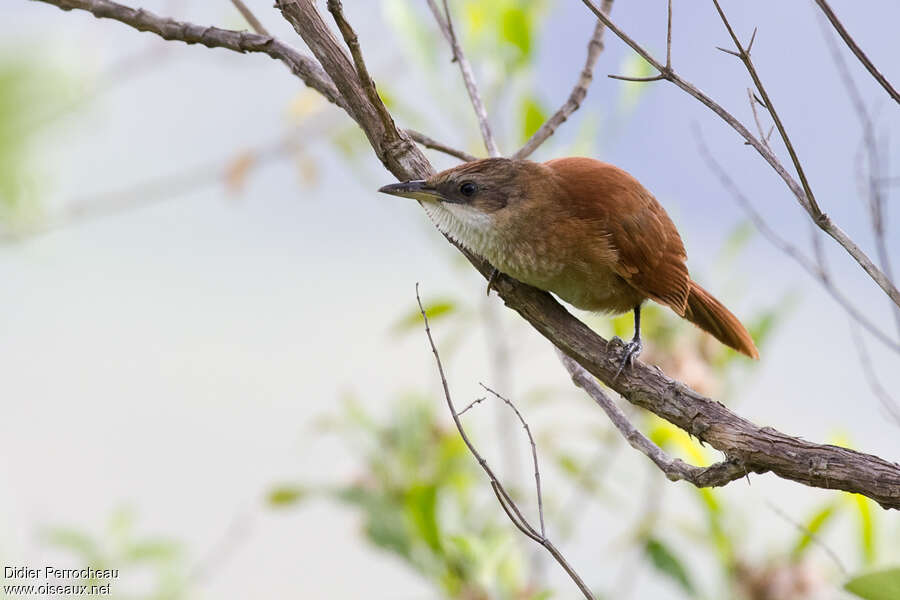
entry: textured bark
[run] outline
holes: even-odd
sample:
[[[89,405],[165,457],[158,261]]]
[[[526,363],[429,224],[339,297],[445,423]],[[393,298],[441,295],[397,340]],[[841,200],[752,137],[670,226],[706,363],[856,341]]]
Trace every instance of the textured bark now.
[[[569,313],[548,294],[501,275],[492,284],[504,302],[569,357],[635,405],[645,408],[726,454],[729,464],[739,463],[748,472],[769,473],[813,487],[842,490],[866,495],[886,508],[900,509],[900,466],[879,457],[839,447],[813,443],[747,421],[720,404],[665,376],[659,369],[637,362],[615,379],[622,355],[622,345],[611,344]],[[394,176],[401,180],[425,178],[435,170],[403,130],[383,118],[383,107],[373,105],[371,94],[367,94],[352,61],[322,19],[312,0],[281,1],[278,6],[324,67],[326,77],[303,57],[276,40],[262,36],[180,23],[104,0],[39,0],[66,9],[81,8],[101,17],[113,18],[141,30],[152,31],[165,38],[236,50],[265,52],[285,62],[308,84],[329,96],[331,81],[341,96],[334,101],[344,107],[365,132],[377,156]],[[487,280],[494,270],[485,260],[459,249]],[[697,477],[696,485],[723,483],[721,473],[710,471],[707,478]],[[303,70],[292,67],[302,63]]]

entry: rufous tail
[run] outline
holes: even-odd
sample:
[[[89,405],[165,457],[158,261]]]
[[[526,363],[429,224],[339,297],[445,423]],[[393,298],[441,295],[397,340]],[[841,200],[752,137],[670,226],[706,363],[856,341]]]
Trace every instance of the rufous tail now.
[[[758,351],[749,333],[739,320],[724,306],[710,294],[696,283],[691,281],[685,314],[685,318],[713,336],[724,344],[754,359],[759,359]]]

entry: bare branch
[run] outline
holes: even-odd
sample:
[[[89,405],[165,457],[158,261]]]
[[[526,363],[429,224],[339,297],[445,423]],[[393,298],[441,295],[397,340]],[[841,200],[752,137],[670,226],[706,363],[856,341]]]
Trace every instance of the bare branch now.
[[[747,475],[751,472],[738,460],[728,460],[704,468],[691,465],[671,457],[634,427],[622,410],[607,396],[593,376],[571,358],[557,350],[559,358],[575,384],[586,392],[604,411],[618,430],[631,446],[645,455],[672,481],[687,481],[698,487],[715,487],[722,486]]]
[[[862,97],[852,78],[847,64],[843,58],[836,42],[821,15],[819,19],[823,35],[841,79],[861,124],[863,144],[868,164],[867,189],[869,214],[876,245],[876,250],[882,270],[893,281],[892,267],[886,241],[885,218],[886,192],[880,184],[882,163],[875,132],[875,125]],[[898,333],[900,333],[900,306],[891,305]]]
[[[242,0],[231,0],[232,3],[255,32],[261,35],[272,37],[266,29],[250,9],[246,5]]]
[[[210,48],[223,48],[242,53],[263,53],[282,62],[308,86],[318,91],[331,102],[343,107],[343,100],[328,76],[316,62],[280,40],[264,35],[203,26],[162,17],[143,9],[136,9],[108,0],[36,0],[54,5],[66,11],[76,9],[87,11],[96,17],[115,20],[141,31],[153,33],[166,40],[179,41],[189,44],[200,44]]]
[[[437,141],[430,137],[418,131],[410,129],[404,130],[410,138],[416,142],[427,148],[433,149],[443,153],[460,159],[465,162],[478,161],[478,157],[458,149],[449,146]]]
[[[667,7],[667,33],[666,56],[666,71],[671,71],[672,67],[671,55],[672,37],[672,14],[673,10],[672,5],[672,0],[669,0]]]
[[[608,74],[607,77],[613,79],[632,82],[651,82],[658,81],[666,79],[666,76],[662,74],[654,76],[642,77],[625,76],[625,75]]]
[[[705,143],[699,129],[694,129],[700,155],[725,189],[731,194],[738,204],[746,213],[756,228],[770,243],[795,261],[825,288],[832,297],[851,317],[891,350],[900,353],[900,344],[886,335],[882,327],[869,320],[833,283],[825,270],[822,261],[810,259],[795,246],[777,234],[756,210],[748,198],[741,192],[728,173],[716,160]],[[822,249],[817,245],[818,238],[813,236],[814,248],[818,253]]]
[[[378,94],[375,84],[369,73],[363,57],[357,34],[346,19],[343,13],[341,0],[328,0],[327,5],[351,53],[359,80],[371,104],[375,109],[383,124],[386,132],[397,131],[392,117]]]
[[[536,444],[528,424],[518,409],[513,402],[482,383],[480,383],[481,387],[505,403],[512,409],[522,425],[526,433],[530,443],[532,453],[534,472],[534,476],[536,487],[536,494],[538,506],[541,536],[546,537],[544,518],[543,501],[540,473],[538,463]]]
[[[587,56],[584,66],[574,87],[565,103],[549,118],[513,156],[514,159],[523,159],[528,157],[556,131],[574,112],[578,110],[585,98],[593,78],[593,72],[597,61],[604,48],[603,37],[605,27],[603,23],[598,21],[587,46]],[[613,0],[603,0],[601,10],[608,15],[612,8]]]
[[[770,471],[781,477],[815,487],[843,490],[864,495],[889,508],[900,508],[900,466],[880,458],[848,449],[808,442],[782,433],[769,427],[758,427],[735,414],[721,404],[703,396],[638,361],[613,381],[623,356],[622,344],[611,344],[572,316],[549,294],[506,277],[496,277],[493,287],[506,305],[516,311],[552,343],[628,401],[650,411],[744,464],[750,472]],[[342,96],[341,104],[363,129],[376,155],[397,178],[402,180],[427,178],[435,171],[415,144],[404,132],[387,130],[362,87],[352,62],[323,21],[312,0],[279,1],[278,7],[311,49]],[[703,102],[744,136],[787,182],[793,182],[792,192],[803,191],[751,133],[717,104],[672,73],[666,78]],[[274,41],[259,35],[224,31],[231,45],[220,44],[206,29],[186,35],[179,25],[163,32],[174,39],[203,41],[209,45],[242,49],[241,40],[253,51],[270,51]],[[102,0],[55,0],[48,3],[74,8],[95,9],[105,16],[111,5],[131,12],[119,16],[140,30],[148,13],[133,10]],[[458,249],[487,280],[494,267],[457,245]],[[557,551],[550,543],[543,545],[561,563]],[[656,68],[665,68],[638,46]],[[600,19],[613,30],[605,14]],[[159,29],[158,16],[153,26]]]
[[[408,179],[427,177],[434,172],[433,168],[415,144],[406,134],[394,127],[392,119],[383,119],[384,108],[381,99],[367,91],[359,76],[357,69],[321,17],[313,0],[278,0],[275,5],[303,39],[333,81],[346,103],[346,109],[363,130],[376,155],[390,172]]]
[[[458,63],[463,77],[464,83],[478,121],[484,143],[489,155],[493,157],[500,156],[500,152],[496,144],[490,125],[485,106],[482,99],[470,64],[465,56],[457,38],[450,13],[447,0],[443,0],[443,15],[434,0],[428,0],[429,7],[451,47],[454,61]]]
[[[817,222],[825,217],[816,200],[804,170],[791,141],[781,120],[773,105],[766,89],[763,84],[753,63],[748,49],[743,47],[720,5],[718,0],[712,0],[735,46],[738,50],[737,55],[745,66],[762,98],[763,103],[770,113],[790,156],[803,188],[806,200],[806,206],[813,220]],[[751,41],[755,39],[756,31],[755,29]]]
[[[827,17],[835,29],[847,45],[858,59],[875,79],[896,102],[900,103],[900,94],[887,80],[866,55],[848,32],[826,1],[827,0],[815,0],[822,11]]]
[[[539,535],[523,516],[520,510],[487,463],[474,446],[466,433],[454,405],[439,354],[432,336],[426,312],[421,301],[417,282],[416,287],[416,298],[424,323],[426,335],[437,365],[445,398],[452,417],[463,441],[471,453],[488,476],[499,503],[515,526],[527,536],[546,548],[573,580],[587,600],[594,600],[593,594],[581,578],[559,551],[546,536],[543,529],[543,513],[541,509],[541,531]],[[537,486],[540,491],[536,453],[530,431],[518,410],[508,401],[486,387],[485,389],[502,399],[513,408],[525,427],[531,440],[534,453]]]
[[[858,246],[849,236],[824,213],[813,214],[804,187],[797,183],[784,166],[762,141],[758,139],[734,116],[692,84],[654,58],[649,52],[620,29],[590,0],[581,0],[586,7],[618,37],[656,69],[666,79],[705,105],[736,131],[758,152],[783,180],[801,205],[810,215],[816,224],[846,250],[889,297],[891,301],[900,306],[900,292],[889,278]]]

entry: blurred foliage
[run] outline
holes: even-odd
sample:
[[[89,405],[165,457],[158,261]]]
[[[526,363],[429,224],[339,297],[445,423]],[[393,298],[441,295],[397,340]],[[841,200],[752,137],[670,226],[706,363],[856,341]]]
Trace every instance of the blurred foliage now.
[[[542,598],[542,593],[527,580],[526,559],[493,496],[484,494],[483,475],[469,454],[457,432],[440,424],[433,399],[420,396],[407,396],[396,402],[385,419],[381,420],[368,413],[353,398],[344,398],[343,411],[327,422],[328,430],[341,436],[347,444],[359,450],[361,473],[355,481],[333,487],[300,486],[310,494],[286,492],[298,488],[278,486],[269,493],[269,503],[279,507],[318,496],[332,499],[355,509],[363,516],[363,533],[371,544],[397,556],[449,597],[472,599],[503,598]]]
[[[177,600],[187,597],[187,578],[183,555],[179,545],[171,540],[154,536],[141,536],[137,534],[134,514],[129,510],[122,509],[113,513],[104,531],[93,534],[77,528],[59,526],[47,528],[42,537],[47,546],[68,555],[74,564],[97,569],[120,569],[120,578],[100,581],[95,579],[67,582],[71,584],[102,585],[109,583],[111,594],[105,597],[115,600]],[[138,594],[131,590],[126,596],[122,591],[126,581],[138,584],[134,587],[143,588]]]
[[[897,600],[900,596],[900,568],[894,568],[865,574],[855,577],[846,583],[845,589],[859,597],[868,600]]]
[[[39,186],[36,168],[34,163],[35,119],[52,111],[57,95],[45,66],[10,54],[0,54],[0,129],[0,223],[8,226],[31,216],[36,211]]]
[[[397,399],[385,416],[373,415],[349,395],[326,425],[355,456],[357,475],[350,481],[274,485],[267,494],[267,506],[282,511],[316,500],[336,502],[360,514],[365,541],[402,561],[444,596],[472,600],[492,598],[526,600],[557,597],[545,576],[547,559],[510,524],[455,429],[448,427],[442,399],[411,394]],[[833,589],[840,577],[818,551],[828,530],[848,521],[859,546],[855,565],[869,569],[884,562],[888,536],[879,534],[883,517],[870,500],[851,494],[831,494],[796,523],[785,523],[788,539],[771,539],[721,490],[671,486],[688,500],[673,513],[651,493],[626,533],[626,543],[579,570],[586,573],[631,550],[643,566],[684,598],[763,600],[814,600],[822,589]],[[549,0],[458,0],[450,3],[458,34],[477,71],[501,147],[511,149],[534,133],[554,108],[536,87],[535,60],[540,53],[541,32]],[[424,81],[422,107],[411,106],[391,80],[378,81],[379,93],[401,122],[430,131],[443,126],[476,155],[485,153],[449,51],[423,3],[411,0],[385,0],[381,5],[395,42]],[[616,469],[646,470],[650,477],[670,486],[643,458],[632,452],[613,429],[552,430],[553,423],[538,435],[550,460],[542,461],[545,480],[569,482],[574,500],[561,503],[557,489],[547,492],[546,518],[563,543],[579,533],[578,520],[584,502],[600,504],[623,515],[635,512],[633,489],[626,498],[615,487]],[[60,107],[59,79],[32,63],[9,57],[0,64],[0,224],[8,225],[38,213],[39,172],[32,151],[39,130],[33,126]],[[723,401],[734,399],[733,379],[753,373],[754,366],[664,309],[650,303],[643,311],[644,360],[658,365],[671,376]],[[85,566],[147,569],[154,584],[141,599],[181,599],[187,584],[179,548],[165,539],[136,537],[130,513],[116,513],[107,531],[97,536],[72,528],[49,528],[44,539],[51,546],[72,555]],[[594,155],[606,122],[623,123],[654,86],[623,82],[618,102],[606,109],[587,104],[540,152]],[[431,321],[451,325],[440,347],[446,359],[485,323],[474,301],[447,295],[426,305]],[[685,432],[643,411],[630,415],[655,443],[674,455],[702,467],[720,458]],[[337,154],[360,170],[372,158],[364,136],[355,124],[343,121],[325,133]],[[847,581],[845,589],[867,600],[897,599],[900,571],[871,571]],[[757,309],[744,320],[760,348],[766,346],[792,304],[788,296]],[[263,158],[251,150],[236,154],[222,171],[227,191],[239,193]],[[287,106],[287,120],[294,125],[319,120],[324,100],[304,89]],[[729,273],[752,239],[752,227],[741,222],[719,251],[719,266]],[[591,316],[586,319],[599,331],[625,338],[632,334],[632,315],[613,318]],[[419,334],[422,322],[418,307],[412,305],[390,326],[391,335]],[[575,392],[569,387],[522,391],[530,407],[555,402]],[[636,78],[654,74],[642,58],[628,53],[619,72]],[[302,181],[316,181],[318,157],[295,149]],[[765,537],[767,548],[762,556],[750,549],[750,536]],[[620,597],[614,587],[604,597]]]

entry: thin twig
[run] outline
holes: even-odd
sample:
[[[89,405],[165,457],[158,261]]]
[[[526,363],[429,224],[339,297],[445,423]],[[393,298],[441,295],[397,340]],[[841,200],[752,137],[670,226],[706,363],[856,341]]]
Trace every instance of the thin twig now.
[[[875,125],[859,90],[855,84],[853,78],[836,42],[820,14],[819,21],[823,35],[842,82],[861,125],[863,145],[868,161],[866,194],[869,199],[868,205],[871,224],[875,240],[876,250],[882,271],[893,280],[892,267],[886,241],[885,222],[886,191],[878,182],[881,177],[882,160],[879,151],[875,131]],[[893,304],[891,306],[898,332],[900,335],[900,307]]]
[[[416,142],[427,148],[433,149],[466,162],[478,160],[478,157],[461,150],[452,147],[437,141],[430,137],[418,131],[410,129],[404,130],[410,138]]]
[[[866,379],[872,392],[881,403],[883,407],[896,425],[900,426],[900,406],[897,402],[884,387],[878,377],[864,341],[858,330],[855,323],[851,322],[851,334],[858,353],[863,372]]]
[[[425,332],[431,349],[435,359],[445,398],[452,417],[463,441],[471,453],[488,476],[493,490],[501,506],[515,526],[527,536],[543,546],[554,558],[567,573],[588,600],[595,600],[591,590],[559,551],[543,533],[538,533],[528,522],[524,517],[515,502],[507,492],[486,461],[477,450],[467,435],[454,405],[439,354],[432,336],[428,319],[419,294],[419,286],[417,282],[416,287],[416,298],[424,323]]]
[[[752,114],[760,138],[769,150],[772,151],[771,147],[769,144],[769,137],[774,129],[771,129],[768,135],[764,133],[760,118],[756,106],[757,102],[752,89],[748,88],[747,91]]]
[[[536,444],[528,424],[518,409],[513,402],[482,383],[480,383],[481,387],[505,403],[512,409],[522,425],[530,442],[532,454],[534,471],[534,476],[536,487],[536,494],[538,505],[541,535],[546,537],[544,518],[542,489],[541,486],[541,478],[538,463]]]
[[[638,77],[613,74],[608,74],[607,77],[612,79],[624,81],[635,82],[652,82],[667,79],[665,75],[661,74],[654,76]]]
[[[231,0],[232,3],[255,32],[261,35],[270,36],[270,34],[251,10],[246,5],[242,0]]]
[[[574,384],[583,389],[604,411],[618,430],[631,446],[645,455],[672,481],[687,481],[698,487],[719,487],[745,476],[750,472],[739,460],[727,460],[704,468],[690,465],[679,459],[671,457],[644,435],[630,422],[625,414],[609,397],[603,390],[592,375],[572,359],[557,349],[559,359],[569,374]]]
[[[531,155],[536,149],[555,133],[556,129],[566,121],[583,103],[593,78],[593,72],[598,59],[604,48],[603,36],[606,26],[598,20],[587,46],[587,55],[584,66],[574,87],[565,103],[549,118],[513,156],[514,159],[524,159]],[[613,0],[603,0],[601,10],[608,15],[612,8]]]
[[[900,292],[891,280],[841,228],[825,214],[812,214],[804,187],[797,183],[784,166],[762,141],[756,138],[739,120],[695,86],[657,60],[644,48],[619,28],[590,0],[581,0],[584,5],[618,37],[659,72],[665,80],[669,81],[705,105],[743,137],[749,145],[753,147],[783,180],[801,205],[810,215],[816,224],[846,250],[846,251],[881,288],[896,305],[900,306]]]
[[[378,94],[374,80],[370,76],[363,56],[357,35],[343,13],[341,0],[328,0],[327,5],[329,11],[332,15],[352,56],[359,80],[367,96],[370,103],[375,109],[383,124],[387,133],[397,131],[392,117]]]
[[[815,533],[801,523],[796,521],[779,507],[771,501],[766,500],[766,503],[773,512],[805,535],[816,545],[823,549],[839,570],[844,577],[848,576],[848,571],[836,553]]]
[[[858,59],[875,79],[896,102],[900,103],[900,94],[890,83],[874,65],[848,32],[826,1],[827,0],[815,0],[832,25],[847,45]]]
[[[737,55],[743,63],[762,98],[763,103],[769,112],[787,149],[804,190],[807,205],[815,222],[825,217],[816,200],[802,165],[783,124],[757,72],[748,49],[743,47],[720,5],[718,0],[712,0],[725,27],[738,51]],[[752,39],[755,39],[755,32]]]
[[[900,353],[900,344],[886,335],[882,327],[869,320],[832,282],[821,261],[811,259],[802,253],[798,248],[775,232],[738,187],[728,173],[713,156],[700,133],[699,128],[695,127],[694,132],[700,155],[725,189],[730,193],[737,203],[746,213],[757,230],[774,246],[795,261],[816,280],[820,282],[825,289],[832,297],[851,317],[891,350]],[[822,251],[817,236],[813,236],[813,247],[816,252]]]
[[[455,32],[447,0],[443,0],[443,15],[434,0],[428,0],[429,7],[434,15],[439,27],[451,46],[454,61],[458,63],[466,89],[476,115],[483,140],[489,156],[494,157],[500,156],[500,152],[496,144],[489,122],[486,109],[482,99],[470,64],[464,54]]]
[[[460,417],[475,406],[481,403],[486,400],[486,397],[481,397],[473,401],[457,413]]]

